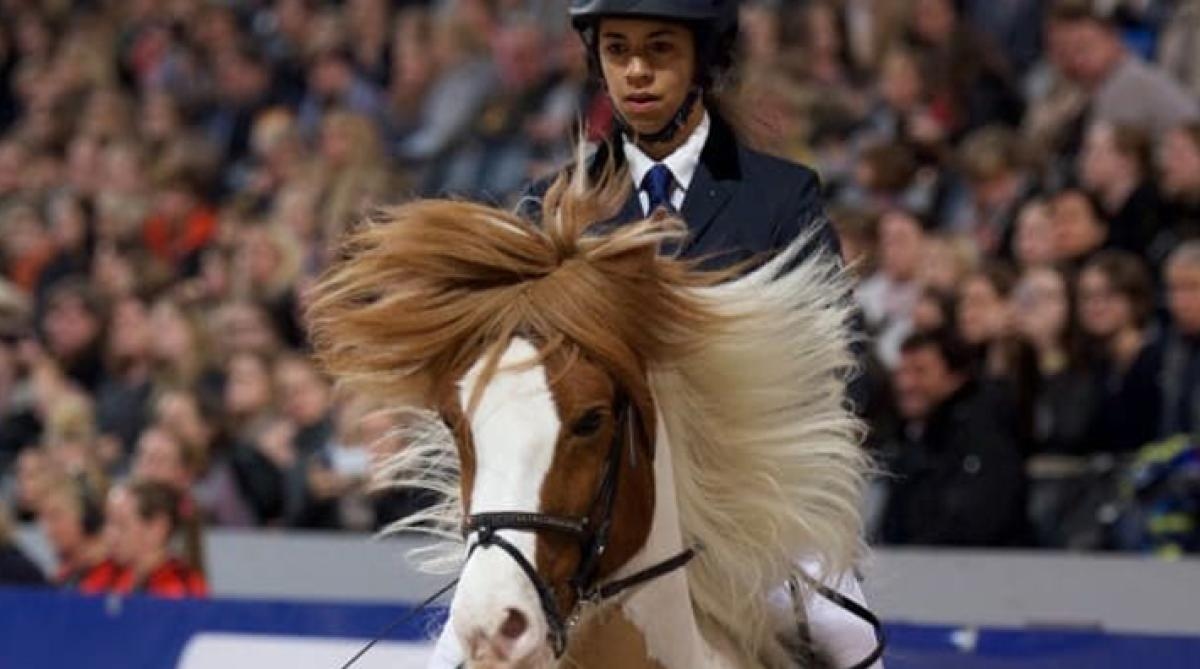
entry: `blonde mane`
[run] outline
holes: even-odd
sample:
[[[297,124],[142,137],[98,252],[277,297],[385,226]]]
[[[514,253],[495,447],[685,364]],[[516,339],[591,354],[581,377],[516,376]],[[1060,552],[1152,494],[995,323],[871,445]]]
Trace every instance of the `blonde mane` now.
[[[800,558],[817,562],[823,575],[842,574],[864,555],[859,502],[868,461],[861,447],[861,426],[846,406],[845,387],[854,366],[848,346],[849,278],[826,253],[812,254],[791,271],[781,272],[813,240],[802,238],[765,267],[735,282],[699,291],[710,307],[723,314],[726,327],[699,349],[671,365],[653,369],[650,381],[671,447],[683,537],[705,548],[687,572],[694,607],[702,625],[721,629],[742,651],[768,667],[793,666],[770,623],[766,595],[795,573]]]
[[[679,221],[663,217],[601,230],[629,194],[629,175],[608,170],[590,185],[579,168],[556,182],[545,197],[541,226],[495,209],[461,202],[419,201],[381,212],[348,237],[340,261],[319,281],[308,316],[317,359],[345,386],[401,409],[401,450],[384,459],[376,469],[377,484],[431,490],[440,501],[433,507],[398,521],[388,531],[415,530],[444,539],[415,556],[427,570],[442,572],[460,567],[462,499],[457,446],[437,401],[475,360],[486,359],[484,375],[494,374],[503,345],[516,335],[535,335],[544,354],[561,347],[601,363],[626,388],[648,422],[657,416],[671,447],[684,538],[704,545],[700,558],[687,569],[697,618],[766,666],[782,665],[782,650],[768,623],[765,593],[782,583],[800,556],[815,558],[830,572],[848,567],[860,552],[858,502],[865,462],[858,446],[858,426],[843,404],[845,377],[851,365],[845,333],[847,280],[828,257],[817,255],[776,279],[782,264],[799,253],[799,242],[774,262],[735,282],[721,283],[733,274],[699,272],[694,263],[659,256],[659,244],[683,234]]]

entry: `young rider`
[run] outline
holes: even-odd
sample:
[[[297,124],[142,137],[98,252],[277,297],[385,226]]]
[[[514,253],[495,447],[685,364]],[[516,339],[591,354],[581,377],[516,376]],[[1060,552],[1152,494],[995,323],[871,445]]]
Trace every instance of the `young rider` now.
[[[818,178],[812,170],[756,151],[742,142],[721,109],[720,88],[732,66],[738,30],[738,0],[570,0],[571,21],[585,43],[593,72],[601,77],[614,108],[614,136],[592,156],[589,169],[597,173],[608,161],[627,166],[635,187],[616,222],[640,220],[661,206],[682,217],[689,232],[678,253],[687,258],[704,258],[707,267],[720,267],[781,250],[803,235],[813,235],[805,253],[825,250],[838,255],[839,245],[824,214]],[[839,667],[876,667],[877,636],[864,618],[874,618],[857,603],[864,600],[855,578],[846,577],[803,602],[810,638]],[[455,667],[463,660],[452,633],[446,630],[439,641],[431,667]],[[524,204],[534,207],[549,182],[534,185]]]

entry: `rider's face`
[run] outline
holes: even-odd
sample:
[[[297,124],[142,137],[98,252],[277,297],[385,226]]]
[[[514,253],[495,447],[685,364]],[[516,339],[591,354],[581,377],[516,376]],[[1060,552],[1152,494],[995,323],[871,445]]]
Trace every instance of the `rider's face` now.
[[[599,23],[598,50],[604,78],[613,103],[632,128],[639,134],[652,134],[664,127],[682,105],[694,80],[695,68],[695,47],[693,34],[688,28],[680,24],[648,19],[606,18]]]

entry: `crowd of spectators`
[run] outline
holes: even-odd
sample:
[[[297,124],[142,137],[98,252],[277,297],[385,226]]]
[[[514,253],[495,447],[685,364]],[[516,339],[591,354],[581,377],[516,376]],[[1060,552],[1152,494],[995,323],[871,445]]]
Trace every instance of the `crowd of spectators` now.
[[[199,524],[373,530],[422,503],[404,492],[376,496],[365,489],[370,447],[392,428],[385,411],[355,397],[338,397],[305,354],[304,297],[343,231],[373,205],[442,193],[509,204],[523,185],[565,163],[580,120],[593,139],[609,130],[613,114],[558,0],[0,0],[0,494],[19,521],[40,521],[63,566],[57,580],[109,589],[145,587],[155,566],[138,565],[132,587],[115,538],[100,539],[101,525],[165,544]],[[856,293],[872,341],[867,362],[869,445],[889,472],[874,487],[871,536],[881,542],[1197,550],[1194,434],[1200,429],[1200,251],[1200,166],[1200,3],[1193,0],[746,0],[734,119],[749,141],[815,168],[825,185],[831,218],[860,282]],[[203,590],[195,575],[175,574],[167,591]]]

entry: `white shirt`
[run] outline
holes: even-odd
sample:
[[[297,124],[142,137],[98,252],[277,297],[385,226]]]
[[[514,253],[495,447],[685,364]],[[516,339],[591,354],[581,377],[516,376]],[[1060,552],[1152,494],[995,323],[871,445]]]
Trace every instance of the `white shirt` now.
[[[675,211],[681,211],[685,196],[696,169],[709,134],[710,120],[706,111],[700,123],[683,144],[661,161],[656,161],[649,157],[633,142],[627,138],[623,138],[623,150],[629,166],[629,170],[644,214],[648,215],[649,197],[641,188],[642,181],[651,168],[660,162],[668,167],[674,179],[671,190],[670,201]]]

